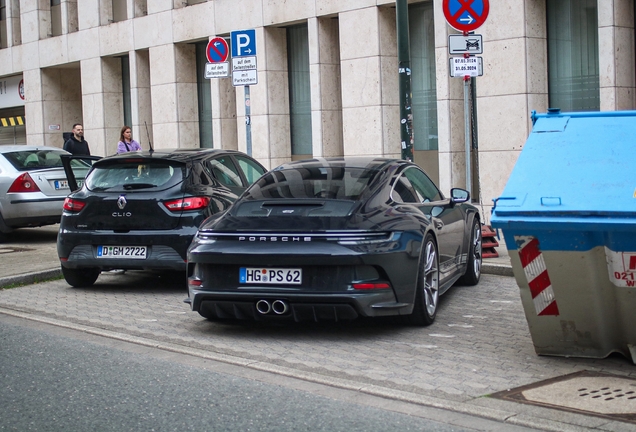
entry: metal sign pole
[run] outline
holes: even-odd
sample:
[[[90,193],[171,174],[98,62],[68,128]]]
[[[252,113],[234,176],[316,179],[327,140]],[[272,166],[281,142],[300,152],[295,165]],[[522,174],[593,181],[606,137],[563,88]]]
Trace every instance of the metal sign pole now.
[[[251,125],[250,88],[249,86],[244,86],[245,92],[245,113],[246,135],[246,153],[250,156],[252,156],[252,146]]]
[[[412,102],[411,87],[410,52],[409,32],[408,9],[407,0],[396,0],[396,16],[398,52],[399,94],[400,107],[401,137],[401,157],[406,160],[413,161],[413,117],[411,107]]]
[[[466,175],[466,190],[470,192],[472,197],[471,184],[471,162],[470,153],[471,147],[470,124],[470,109],[469,105],[470,87],[470,76],[466,75],[468,76],[464,76],[464,104],[465,136],[465,153]]]

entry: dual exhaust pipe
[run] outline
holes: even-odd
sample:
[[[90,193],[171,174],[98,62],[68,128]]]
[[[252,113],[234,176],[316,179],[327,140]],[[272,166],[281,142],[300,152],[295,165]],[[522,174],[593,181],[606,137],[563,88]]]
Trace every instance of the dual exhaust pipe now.
[[[267,300],[259,300],[256,304],[256,308],[257,312],[263,315],[270,314],[268,313],[272,312],[277,315],[282,315],[288,312],[289,306],[287,302],[282,300],[275,300],[271,303]]]

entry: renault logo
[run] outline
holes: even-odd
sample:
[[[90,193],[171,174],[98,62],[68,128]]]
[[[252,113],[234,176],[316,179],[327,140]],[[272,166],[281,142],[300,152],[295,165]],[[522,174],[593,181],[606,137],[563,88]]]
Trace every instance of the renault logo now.
[[[120,210],[123,210],[125,207],[127,203],[127,201],[125,197],[125,195],[122,195],[118,198],[117,203],[117,204]]]

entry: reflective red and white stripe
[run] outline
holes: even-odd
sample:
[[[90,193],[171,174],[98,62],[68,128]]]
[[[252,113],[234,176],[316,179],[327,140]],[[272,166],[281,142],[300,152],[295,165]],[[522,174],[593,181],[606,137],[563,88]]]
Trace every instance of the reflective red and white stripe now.
[[[520,260],[526,276],[536,311],[538,316],[559,315],[559,311],[557,305],[553,289],[541,251],[539,249],[539,243],[536,238],[529,236],[515,236],[516,244],[520,244],[519,251]]]

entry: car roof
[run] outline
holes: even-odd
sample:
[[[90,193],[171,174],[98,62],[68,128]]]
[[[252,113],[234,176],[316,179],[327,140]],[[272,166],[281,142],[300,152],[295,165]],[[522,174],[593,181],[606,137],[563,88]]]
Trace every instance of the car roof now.
[[[235,150],[203,148],[176,148],[174,149],[163,149],[152,151],[146,150],[135,152],[130,152],[117,154],[106,157],[95,163],[105,161],[111,161],[119,159],[141,158],[169,160],[175,160],[184,162],[212,155],[218,155],[227,154],[248,156],[243,153]]]
[[[58,147],[50,146],[23,145],[0,145],[0,153],[6,153],[18,151],[31,151],[52,150],[56,150],[61,152],[68,153],[64,150]]]
[[[352,168],[358,168],[370,170],[383,170],[391,166],[396,166],[410,163],[406,160],[369,156],[347,156],[343,157],[330,157],[326,158],[320,157],[286,163],[280,165],[272,171],[303,168],[333,167]]]

